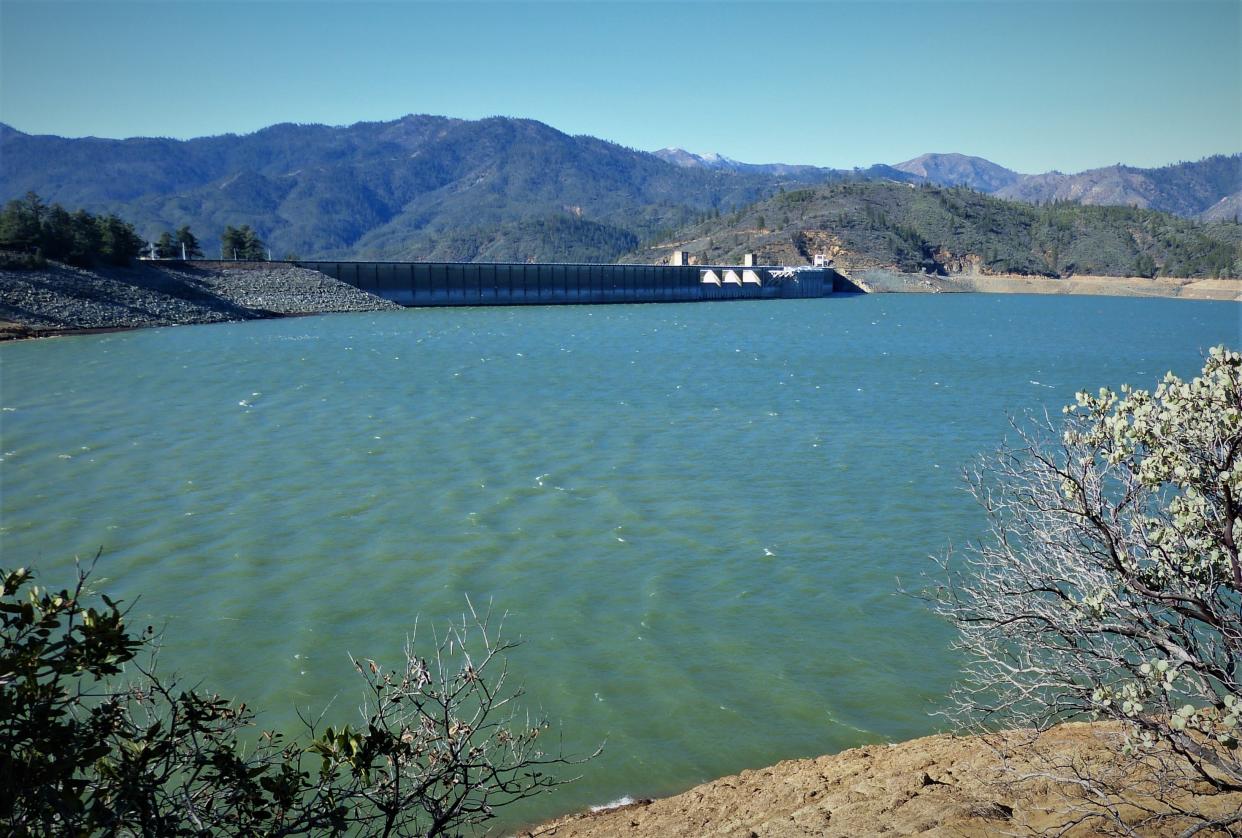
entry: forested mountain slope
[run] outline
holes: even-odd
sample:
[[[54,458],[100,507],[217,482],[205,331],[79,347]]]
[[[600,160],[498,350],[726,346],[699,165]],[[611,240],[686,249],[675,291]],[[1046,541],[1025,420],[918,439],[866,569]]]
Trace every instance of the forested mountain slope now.
[[[250,224],[277,254],[374,258],[429,258],[453,250],[503,255],[542,251],[546,232],[563,241],[551,249],[606,262],[659,229],[675,227],[702,215],[746,204],[807,177],[680,168],[649,154],[590,137],[572,137],[535,121],[502,118],[468,121],[431,116],[412,116],[394,121],[337,127],[283,124],[242,136],[228,135],[184,141],[146,138],[111,140],[27,135],[6,127],[0,130],[0,196],[9,199],[34,190],[47,201],[97,212],[113,212],[132,221],[142,235],[153,239],[162,230],[190,224],[209,249],[227,225]],[[470,242],[467,246],[447,245],[449,239]]]
[[[1242,276],[1242,226],[1233,222],[1202,223],[1159,212],[1129,207],[1084,206],[1067,202],[1038,206],[999,199],[966,188],[860,181],[851,181],[785,192],[738,211],[684,228],[654,246],[639,249],[626,258],[640,262],[664,260],[673,249],[687,250],[701,264],[739,264],[744,253],[754,252],[763,264],[807,264],[817,252],[825,254],[846,270],[888,266],[905,271],[1007,273],[1059,276],[1082,274],[1197,277]]]
[[[249,225],[276,255],[328,258],[611,261],[641,244],[667,238],[672,230],[705,222],[785,190],[789,194],[809,185],[865,181],[965,186],[1029,202],[1140,205],[1183,215],[1233,220],[1242,201],[1242,154],[1152,169],[1117,166],[1076,174],[1022,175],[981,158],[955,154],[927,154],[894,166],[882,164],[848,171],[793,164],[751,164],[673,149],[648,154],[588,136],[570,136],[536,121],[498,117],[475,121],[423,115],[340,127],[280,124],[246,135],[223,135],[182,141],[164,138],[100,139],[29,135],[0,124],[0,201],[37,192],[46,202],[124,217],[148,240],[188,224],[212,256],[226,227]],[[1023,247],[998,240],[994,249],[1015,264],[1029,264],[1013,255]],[[1083,265],[1105,254],[1099,242],[1087,245]],[[1112,264],[1126,248],[1107,249]],[[1055,262],[1069,250],[1058,244]]]

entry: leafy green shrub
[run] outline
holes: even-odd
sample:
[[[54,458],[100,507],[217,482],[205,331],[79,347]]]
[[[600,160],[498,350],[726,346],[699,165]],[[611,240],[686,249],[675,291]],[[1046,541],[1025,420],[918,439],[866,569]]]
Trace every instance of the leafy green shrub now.
[[[0,820],[13,835],[126,834],[148,836],[355,834],[367,836],[455,834],[494,818],[494,809],[561,783],[544,771],[567,760],[538,749],[546,721],[518,720],[511,703],[522,691],[508,688],[505,652],[514,646],[489,626],[490,615],[474,613],[439,637],[430,660],[419,656],[410,640],[403,668],[389,671],[370,659],[354,663],[366,686],[362,726],[319,729],[310,721],[305,745],[269,731],[253,735],[253,710],[158,676],[153,665],[151,627],[134,634],[119,603],[86,589],[89,570],[80,570],[74,588],[55,591],[38,587],[30,570],[19,569],[0,573]]]

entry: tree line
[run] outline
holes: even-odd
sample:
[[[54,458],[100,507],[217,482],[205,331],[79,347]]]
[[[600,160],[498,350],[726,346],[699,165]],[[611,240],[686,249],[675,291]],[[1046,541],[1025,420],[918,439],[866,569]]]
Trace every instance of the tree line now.
[[[82,209],[71,212],[58,203],[48,204],[35,192],[28,192],[23,198],[11,200],[0,211],[0,267],[21,268],[43,267],[49,259],[88,268],[97,264],[126,265],[145,253],[160,259],[197,259],[206,256],[201,243],[188,225],[162,232],[155,242],[148,244],[131,223],[111,213],[96,215]],[[268,258],[267,246],[254,229],[244,224],[239,227],[227,226],[221,237],[221,258],[259,262]]]
[[[38,267],[48,258],[81,266],[89,266],[101,261],[109,264],[126,265],[140,253],[145,243],[130,223],[113,214],[97,216],[81,209],[71,213],[59,204],[46,205],[36,193],[30,192],[23,198],[10,201],[0,213],[0,250],[11,251],[15,256],[5,260],[5,265],[13,267]]]

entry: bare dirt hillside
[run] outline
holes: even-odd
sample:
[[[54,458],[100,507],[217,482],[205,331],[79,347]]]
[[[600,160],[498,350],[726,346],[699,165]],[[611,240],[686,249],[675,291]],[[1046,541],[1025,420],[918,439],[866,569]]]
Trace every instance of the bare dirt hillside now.
[[[919,292],[923,293],[964,292],[1159,297],[1235,301],[1242,301],[1242,279],[1145,278],[1079,275],[1068,278],[1052,278],[1010,274],[992,275],[967,273],[947,276],[902,273],[890,271],[870,270],[850,274],[850,278],[869,292]]]

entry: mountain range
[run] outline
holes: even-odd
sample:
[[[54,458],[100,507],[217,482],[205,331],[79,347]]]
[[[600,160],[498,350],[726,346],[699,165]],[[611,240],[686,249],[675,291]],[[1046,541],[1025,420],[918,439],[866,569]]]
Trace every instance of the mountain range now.
[[[249,134],[178,140],[163,138],[99,139],[32,135],[0,124],[0,199],[11,199],[32,191],[67,208],[116,213],[133,222],[145,238],[188,223],[210,250],[226,225],[250,224],[279,256],[457,260],[612,261],[645,243],[676,238],[676,232],[806,186],[864,181],[963,186],[1002,197],[1031,202],[1119,203],[1159,209],[1189,217],[1233,219],[1242,201],[1242,155],[1220,156],[1153,169],[1116,166],[1075,174],[1021,175],[984,159],[956,154],[928,154],[903,163],[858,169],[835,169],[784,163],[752,164],[669,148],[651,154],[588,136],[571,136],[536,121],[498,117],[474,121],[414,114],[397,120],[340,126],[280,124]]]
[[[359,123],[345,127],[281,124],[245,136],[226,135],[188,140],[137,138],[121,140],[28,135],[7,127],[0,129],[0,197],[7,199],[32,190],[48,201],[96,212],[114,212],[133,222],[144,237],[187,223],[208,243],[228,225],[251,224],[277,255],[372,258],[476,258],[471,249],[494,254],[493,238],[514,239],[516,225],[549,221],[549,239],[535,258],[553,258],[566,247],[581,254],[580,236],[614,242],[589,254],[596,261],[615,257],[619,244],[765,197],[788,181],[766,175],[677,168],[649,154],[590,137],[572,137],[535,121],[500,118],[470,121],[433,116],[411,116],[391,122]]]
[[[1022,174],[983,158],[956,153],[931,153],[888,166],[881,164],[852,172],[866,179],[882,179],[947,186],[963,186],[998,197],[1034,203],[1062,201],[1092,205],[1116,205],[1155,209],[1201,220],[1231,220],[1242,206],[1242,154],[1216,155],[1194,162],[1183,162],[1149,170],[1118,164],[1067,175],[1056,171],[1040,174]],[[849,173],[845,170],[776,164],[746,164],[715,154],[696,155],[678,148],[665,148],[654,154],[678,166],[808,176],[813,169],[826,180]]]

